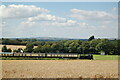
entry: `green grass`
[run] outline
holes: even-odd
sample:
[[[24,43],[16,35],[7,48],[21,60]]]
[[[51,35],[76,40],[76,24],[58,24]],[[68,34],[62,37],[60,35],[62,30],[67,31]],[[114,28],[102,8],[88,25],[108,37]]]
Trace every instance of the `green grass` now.
[[[116,55],[93,55],[95,61],[96,60],[116,60],[120,59],[120,56]]]

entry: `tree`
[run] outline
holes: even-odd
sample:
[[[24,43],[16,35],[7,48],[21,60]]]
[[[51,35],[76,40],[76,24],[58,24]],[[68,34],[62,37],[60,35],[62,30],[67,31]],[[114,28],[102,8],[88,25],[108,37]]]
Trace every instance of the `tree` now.
[[[80,46],[78,47],[77,48],[77,52],[78,54],[82,54],[82,47]]]
[[[38,47],[34,49],[33,52],[35,53],[39,53],[40,51]]]
[[[32,43],[28,43],[26,46],[26,49],[25,47],[24,52],[29,52],[30,54],[33,50],[34,46]]]
[[[8,50],[7,48],[7,52],[11,52],[13,51],[9,48]]]
[[[43,52],[47,53],[51,52],[51,46],[49,44],[45,44],[45,45],[41,47],[41,52]]]
[[[7,52],[7,48],[6,45],[2,47],[2,52]]]
[[[78,49],[77,51],[77,47],[79,47],[79,46],[78,42],[74,41],[70,44],[69,43],[69,47],[67,48],[69,48],[69,52],[72,53],[77,53]]]
[[[111,48],[110,54],[115,55],[119,55],[119,53],[118,49],[119,49],[118,45],[118,41],[116,39],[115,41],[111,41],[111,46],[110,50]]]
[[[59,52],[60,46],[58,43],[53,43],[51,46],[51,51],[55,53]]]
[[[15,41],[22,42],[22,40],[20,39],[15,39],[17,40]]]
[[[18,48],[18,52],[22,52],[20,51],[23,50],[22,48]]]
[[[82,44],[82,48],[83,54],[87,54],[90,53],[90,47],[89,42],[83,42]]]
[[[99,52],[96,50],[96,48],[97,44],[100,43],[101,39],[96,39],[89,41],[90,48],[90,52],[94,54]]]
[[[112,48],[112,45],[110,41],[106,39],[105,39],[101,40],[101,41],[96,47],[96,49],[100,52],[105,52],[105,54],[109,54]]]
[[[13,51],[9,48],[8,50],[6,46],[6,45],[2,47],[2,52],[11,52]]]
[[[14,53],[18,53],[18,50],[13,50]]]
[[[16,49],[18,50],[14,50],[12,51],[18,53],[19,52],[20,53],[22,49],[23,52],[23,49],[21,48]]]
[[[94,36],[92,36],[87,40],[90,41],[92,40],[95,39]]]

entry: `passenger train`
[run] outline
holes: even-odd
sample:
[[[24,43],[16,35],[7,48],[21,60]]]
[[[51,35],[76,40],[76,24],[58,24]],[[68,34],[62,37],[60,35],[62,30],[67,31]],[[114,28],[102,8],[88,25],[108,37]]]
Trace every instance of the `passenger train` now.
[[[5,57],[25,57],[34,58],[32,57],[37,58],[64,58],[77,59],[93,59],[93,55],[91,54],[83,54],[71,53],[67,54],[69,53],[8,53],[4,52],[0,54],[0,56]]]

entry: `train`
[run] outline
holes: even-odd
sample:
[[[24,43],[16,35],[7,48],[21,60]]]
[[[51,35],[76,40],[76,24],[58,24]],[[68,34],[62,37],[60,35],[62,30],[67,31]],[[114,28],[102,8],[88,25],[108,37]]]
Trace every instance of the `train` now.
[[[72,59],[91,59],[92,60],[93,59],[93,55],[91,54],[83,54],[71,53],[67,54],[69,53],[1,53],[0,56],[3,57],[22,57],[35,58],[60,58],[67,59],[65,58]]]

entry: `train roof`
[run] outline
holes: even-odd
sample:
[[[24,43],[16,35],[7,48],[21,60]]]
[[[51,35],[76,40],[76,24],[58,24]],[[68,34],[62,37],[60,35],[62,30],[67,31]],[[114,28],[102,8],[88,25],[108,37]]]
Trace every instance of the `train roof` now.
[[[78,53],[20,53],[23,54],[71,54],[76,55]],[[17,53],[16,52],[16,54],[17,54]],[[19,53],[18,52],[18,54],[19,54]]]

